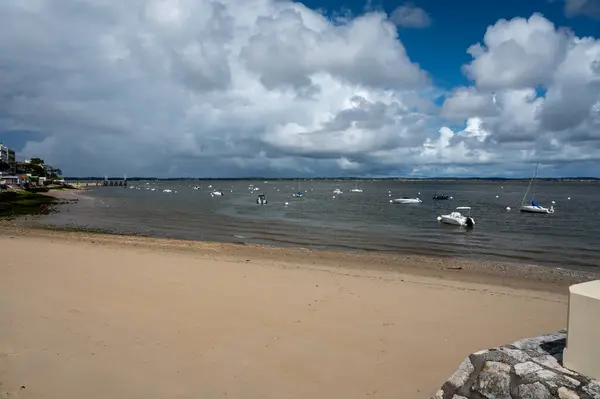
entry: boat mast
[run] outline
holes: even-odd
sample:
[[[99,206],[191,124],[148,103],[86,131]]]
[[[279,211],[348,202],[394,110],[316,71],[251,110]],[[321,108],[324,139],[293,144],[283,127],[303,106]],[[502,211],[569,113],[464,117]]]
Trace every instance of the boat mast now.
[[[528,187],[524,196],[522,200],[522,204],[524,203],[527,196],[529,192],[533,182],[537,175],[539,163],[540,162],[536,163],[536,166],[534,174],[529,183]],[[532,196],[532,201],[533,199],[533,194]]]

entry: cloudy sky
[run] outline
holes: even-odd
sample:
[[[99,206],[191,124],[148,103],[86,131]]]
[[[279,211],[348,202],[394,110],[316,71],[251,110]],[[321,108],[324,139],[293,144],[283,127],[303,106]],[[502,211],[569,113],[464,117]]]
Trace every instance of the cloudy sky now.
[[[280,176],[529,176],[538,160],[542,176],[600,176],[600,0],[415,0],[411,1],[266,0],[0,0],[0,141],[17,149],[19,159],[38,155],[71,175],[188,176],[211,177]]]

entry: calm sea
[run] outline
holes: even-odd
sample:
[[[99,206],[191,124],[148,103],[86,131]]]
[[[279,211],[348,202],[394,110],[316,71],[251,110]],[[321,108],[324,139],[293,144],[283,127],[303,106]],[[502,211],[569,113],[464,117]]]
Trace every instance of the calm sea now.
[[[102,187],[91,189],[78,204],[64,205],[60,212],[43,218],[41,223],[65,227],[82,227],[116,232],[185,239],[287,245],[328,249],[427,254],[522,262],[568,268],[588,269],[600,266],[600,192],[598,183],[570,183],[538,182],[535,187],[535,199],[541,205],[550,206],[554,200],[556,212],[550,215],[520,213],[518,207],[528,184],[521,182],[442,182],[359,181],[363,193],[350,193],[356,182],[304,181],[194,181],[130,182],[135,188]],[[458,206],[470,206],[477,225],[470,229],[438,224],[437,215],[451,212]],[[423,198],[423,204],[392,205],[389,200],[403,196]],[[257,206],[256,199],[258,193],[265,193],[269,202],[267,206]],[[433,194],[448,194],[453,200],[432,201]],[[214,188],[226,192],[223,197],[209,195]],[[333,198],[334,188],[342,189],[344,193]],[[292,197],[299,189],[306,194],[301,198]],[[259,191],[250,191],[249,184],[259,187]],[[172,189],[173,193],[164,193],[163,189]]]

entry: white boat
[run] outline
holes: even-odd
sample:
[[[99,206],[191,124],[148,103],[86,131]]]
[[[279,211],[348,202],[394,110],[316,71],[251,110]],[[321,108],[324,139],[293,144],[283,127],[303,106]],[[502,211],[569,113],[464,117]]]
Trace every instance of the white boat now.
[[[550,214],[554,213],[554,209],[552,205],[550,208],[546,208],[539,205],[534,201],[532,201],[531,205],[524,205],[526,204],[521,205],[520,210],[522,212],[535,213],[539,213]]]
[[[531,213],[535,213],[550,214],[554,213],[554,208],[552,205],[548,208],[542,206],[537,203],[534,198],[532,186],[534,181],[537,176],[538,169],[539,163],[537,163],[535,170],[534,175],[531,179],[521,204],[520,209],[521,212]],[[528,195],[530,190],[532,191],[532,198],[530,203],[525,201]]]
[[[343,192],[341,189],[337,188],[334,191],[333,189],[333,194],[335,195],[339,195],[344,193]]]
[[[419,198],[410,198],[405,197],[401,198],[398,198],[393,200],[392,202],[398,204],[413,204],[422,203],[422,200]]]
[[[170,189],[163,189],[163,192],[166,193],[172,193],[172,190]]]
[[[264,205],[268,204],[268,202],[265,195],[264,194],[260,194],[257,198],[256,203],[259,205]]]
[[[223,196],[224,194],[223,192],[219,190],[214,190],[216,191],[211,192],[211,196]]]
[[[362,193],[363,191],[363,189],[359,188],[358,185],[358,181],[357,179],[354,185],[354,188],[351,189],[350,192],[357,193]]]
[[[475,223],[474,219],[470,215],[471,207],[456,207],[457,211],[452,212],[449,214],[440,216],[436,219],[440,222],[452,225],[467,227],[473,227]],[[461,214],[460,210],[468,210],[469,212],[466,216]]]

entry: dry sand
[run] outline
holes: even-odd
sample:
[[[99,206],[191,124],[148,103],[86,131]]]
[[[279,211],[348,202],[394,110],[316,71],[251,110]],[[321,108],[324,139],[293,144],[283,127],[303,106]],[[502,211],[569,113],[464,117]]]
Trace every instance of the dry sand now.
[[[446,271],[425,266],[418,274],[418,264],[404,264],[390,271],[366,256],[353,263],[344,254],[336,264],[334,256],[297,250],[294,256],[284,256],[289,250],[133,238],[19,230],[9,231],[0,235],[0,397],[80,399],[111,398],[428,398],[469,353],[529,336],[555,331],[566,326],[566,280],[538,281],[532,277],[486,277],[492,284],[485,284],[467,269]]]

